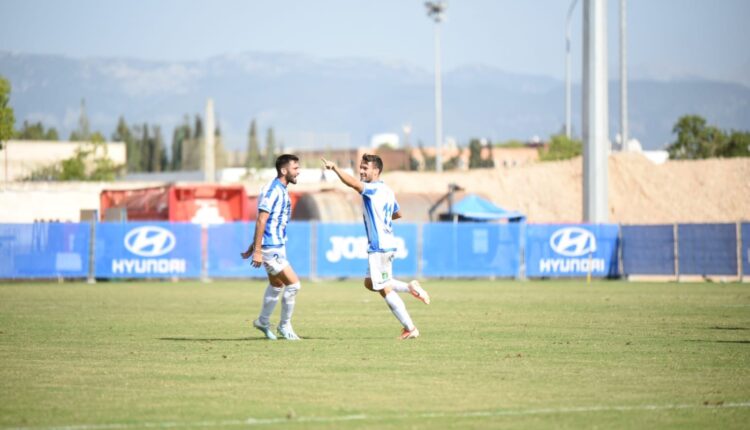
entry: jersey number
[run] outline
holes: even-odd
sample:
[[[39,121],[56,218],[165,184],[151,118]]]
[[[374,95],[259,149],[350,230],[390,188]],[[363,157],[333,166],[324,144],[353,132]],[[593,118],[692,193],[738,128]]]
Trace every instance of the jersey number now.
[[[387,203],[383,207],[385,225],[390,229],[392,228],[392,224],[393,206]]]

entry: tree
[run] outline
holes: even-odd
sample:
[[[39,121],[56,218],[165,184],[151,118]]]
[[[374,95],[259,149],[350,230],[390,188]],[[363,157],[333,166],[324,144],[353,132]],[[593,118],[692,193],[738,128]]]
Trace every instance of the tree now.
[[[152,168],[151,172],[160,172],[166,170],[168,162],[160,125],[153,125],[154,136],[150,144],[153,148],[151,152],[152,156],[151,164]]]
[[[78,128],[72,132],[69,139],[71,141],[89,141],[91,137],[90,126],[88,117],[86,112],[85,103],[85,99],[81,99],[81,103],[79,117]]]
[[[35,169],[26,180],[86,181],[90,180],[99,181],[113,181],[123,166],[117,166],[108,156],[108,149],[103,136],[96,131],[90,136],[90,140],[81,143],[75,151],[74,155],[57,163],[52,164]]]
[[[203,125],[202,120],[199,114],[195,114],[195,121],[193,138],[196,139],[202,139],[204,136]]]
[[[526,146],[522,141],[515,139],[511,139],[504,142],[500,142],[495,144],[494,146],[500,148],[522,148]]]
[[[176,127],[173,134],[172,147],[171,170],[176,171],[182,170],[183,152],[186,140],[189,140],[192,134],[192,130],[190,124],[190,119],[188,115],[184,115],[183,124]]]
[[[117,166],[112,159],[108,158],[108,149],[105,140],[101,134],[97,132],[91,137],[92,152],[94,156],[93,163],[93,170],[88,176],[87,180],[102,181],[110,181],[114,180],[122,166]],[[99,151],[103,154],[100,156],[96,156]]]
[[[750,132],[732,131],[726,144],[722,151],[721,157],[750,157]]]
[[[248,141],[246,154],[245,165],[248,169],[261,167],[262,163],[258,140],[257,135],[257,129],[256,122],[254,119],[251,121],[250,128],[248,134]]]
[[[141,148],[139,148],[133,132],[127,124],[123,116],[119,116],[116,129],[112,136],[112,140],[118,142],[124,142],[126,146],[126,169],[131,172],[140,171],[141,155]]]
[[[677,140],[670,145],[667,149],[671,159],[701,159],[719,156],[723,146],[725,146],[727,139],[723,132],[719,129],[715,127],[707,125],[706,120],[698,115],[686,115],[679,118],[673,129],[673,133],[677,134]]]
[[[9,104],[11,89],[10,82],[0,75],[0,149],[4,148],[4,142],[8,141],[13,135],[13,130],[15,122],[13,109]]]
[[[156,125],[149,127],[148,123],[144,123],[137,131],[141,136],[136,145],[141,148],[142,156],[140,166],[140,171],[149,172],[159,172],[168,165],[166,155],[164,152],[164,146],[160,126]]]
[[[551,136],[551,141],[547,149],[541,148],[539,150],[540,161],[553,161],[569,159],[581,155],[583,146],[581,141],[569,138],[564,134],[558,134]]]
[[[269,128],[267,131],[265,152],[266,166],[275,166],[276,152],[275,144],[275,140],[273,128]]]
[[[56,128],[50,128],[46,131],[44,125],[40,122],[34,123],[30,123],[26,120],[25,120],[21,129],[15,133],[15,138],[22,140],[48,140],[55,141],[60,140]]]
[[[136,137],[134,146],[140,154],[138,162],[138,168],[134,171],[143,172],[150,172],[150,161],[152,160],[151,147],[149,143],[150,137],[148,125],[145,123],[134,128],[134,133]]]
[[[478,139],[471,139],[469,146],[470,153],[469,158],[469,168],[489,168],[494,167],[494,161],[492,157],[491,144],[483,145],[482,141]],[[489,157],[482,157],[482,151],[484,146],[488,147]]]

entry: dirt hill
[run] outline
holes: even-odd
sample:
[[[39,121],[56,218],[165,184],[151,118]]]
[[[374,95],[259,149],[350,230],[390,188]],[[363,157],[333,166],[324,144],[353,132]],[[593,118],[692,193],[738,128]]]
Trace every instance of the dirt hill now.
[[[658,166],[639,154],[616,154],[609,158],[609,196],[610,222],[623,223],[724,222],[750,221],[750,158],[718,159],[691,161],[669,161]],[[502,207],[521,211],[527,215],[530,222],[548,223],[557,222],[580,222],[582,218],[582,158],[563,161],[539,163],[513,168],[481,169],[462,172],[429,173],[403,172],[386,173],[384,180],[398,193],[444,193],[450,183],[458,184],[468,191],[483,195]]]

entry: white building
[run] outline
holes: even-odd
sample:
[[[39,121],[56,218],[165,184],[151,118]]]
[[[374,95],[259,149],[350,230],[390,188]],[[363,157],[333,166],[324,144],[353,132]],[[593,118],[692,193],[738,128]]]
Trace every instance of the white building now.
[[[77,149],[88,142],[52,141],[8,140],[0,152],[0,182],[10,182],[20,180],[28,176],[35,170],[57,163],[74,156]],[[126,163],[126,145],[122,142],[106,142],[103,150],[110,159],[117,165],[122,165]],[[96,156],[104,155],[97,151]]]

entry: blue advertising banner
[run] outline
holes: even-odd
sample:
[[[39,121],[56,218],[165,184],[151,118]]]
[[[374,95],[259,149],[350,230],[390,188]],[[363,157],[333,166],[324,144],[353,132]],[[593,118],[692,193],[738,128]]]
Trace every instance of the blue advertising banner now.
[[[316,258],[316,275],[322,277],[359,277],[364,278],[367,272],[368,243],[363,224],[359,223],[326,223],[317,225]],[[394,223],[394,234],[398,243],[398,247],[393,264],[393,277],[405,276],[414,277],[417,272],[417,224]]]
[[[128,223],[97,223],[96,228],[95,259],[95,276],[103,278],[166,278],[170,277],[193,278],[201,276],[202,233],[200,225],[188,223],[152,222],[132,222]]]
[[[590,274],[595,277],[613,277],[618,275],[618,262],[617,258],[618,240],[618,226],[613,224],[597,224],[595,225],[528,225],[526,231],[526,274],[530,277],[582,277]]]
[[[509,277],[518,277],[520,270],[521,246],[521,237],[524,224],[518,223],[505,224],[464,222],[460,223],[441,223],[425,223],[423,231],[422,275],[432,277],[488,276]]]
[[[241,259],[240,253],[246,250],[252,241],[255,227],[255,223],[247,222],[236,222],[208,226],[207,231],[208,236],[207,249],[207,269],[209,277],[226,277],[243,278],[247,277],[260,278],[266,278],[266,272],[263,267],[257,268],[252,267],[250,260]],[[288,240],[286,246],[287,258],[298,276],[305,277],[310,276],[311,266],[311,224],[307,222],[290,222],[287,226],[287,234]]]
[[[89,270],[90,230],[92,225],[85,223],[36,223],[32,224],[0,224],[0,278],[43,278],[66,277],[88,277]]]
[[[738,275],[737,256],[737,243],[736,224],[678,224],[678,269],[680,275]]]
[[[741,223],[741,241],[742,247],[741,251],[742,259],[742,273],[745,278],[750,278],[750,223]]]
[[[630,225],[621,227],[623,271],[625,275],[675,275],[675,254],[674,229],[673,225]]]

